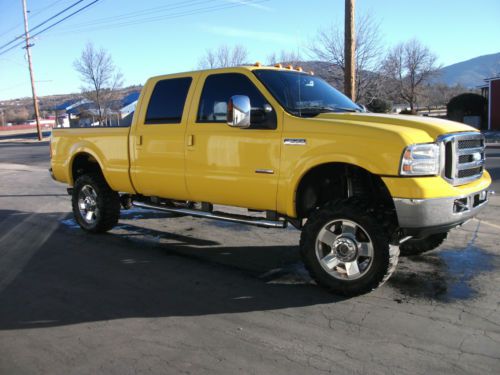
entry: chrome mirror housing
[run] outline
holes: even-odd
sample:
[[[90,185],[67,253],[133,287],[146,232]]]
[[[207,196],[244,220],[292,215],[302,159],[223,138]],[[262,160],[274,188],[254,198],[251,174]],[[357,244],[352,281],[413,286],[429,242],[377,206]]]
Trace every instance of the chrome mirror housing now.
[[[250,120],[251,110],[251,105],[249,97],[244,95],[233,95],[229,100],[227,108],[227,124],[232,127],[243,128],[248,128],[251,124]]]

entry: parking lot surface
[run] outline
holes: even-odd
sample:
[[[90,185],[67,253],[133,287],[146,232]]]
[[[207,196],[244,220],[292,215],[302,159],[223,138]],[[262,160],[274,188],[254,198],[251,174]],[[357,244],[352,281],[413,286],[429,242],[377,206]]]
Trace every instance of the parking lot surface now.
[[[107,235],[90,235],[77,228],[70,214],[70,201],[64,185],[51,181],[48,172],[48,142],[35,143],[23,140],[0,142],[0,374],[155,374],[159,373],[274,374],[357,374],[460,374],[497,373],[500,366],[500,197],[493,197],[487,210],[476,219],[453,231],[440,248],[424,256],[401,258],[397,272],[385,286],[367,295],[346,299],[329,294],[310,280],[298,257],[299,231],[266,229],[171,215],[138,209],[123,211],[120,225]],[[495,179],[494,188],[500,193],[500,147],[488,150],[488,166]]]

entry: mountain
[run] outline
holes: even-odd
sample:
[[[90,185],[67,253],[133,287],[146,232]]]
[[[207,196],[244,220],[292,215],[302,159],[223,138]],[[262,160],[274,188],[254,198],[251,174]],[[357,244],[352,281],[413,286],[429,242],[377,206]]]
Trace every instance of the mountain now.
[[[436,82],[444,83],[453,86],[459,84],[468,88],[475,88],[484,83],[483,79],[500,75],[500,53],[485,55],[444,67],[440,71],[440,75],[436,78]]]

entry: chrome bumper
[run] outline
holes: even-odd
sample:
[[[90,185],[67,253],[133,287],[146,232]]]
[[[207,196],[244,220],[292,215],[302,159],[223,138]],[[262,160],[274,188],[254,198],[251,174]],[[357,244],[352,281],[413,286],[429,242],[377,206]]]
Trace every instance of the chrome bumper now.
[[[451,228],[461,224],[475,216],[487,205],[488,199],[488,190],[483,190],[466,196],[459,197],[424,199],[412,199],[394,198],[394,202],[400,227],[406,229],[421,229],[433,227],[447,227]]]

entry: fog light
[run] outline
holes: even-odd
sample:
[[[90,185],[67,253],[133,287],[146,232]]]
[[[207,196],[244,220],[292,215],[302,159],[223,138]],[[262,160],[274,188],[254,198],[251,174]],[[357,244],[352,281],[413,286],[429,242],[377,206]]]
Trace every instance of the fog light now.
[[[464,212],[469,210],[468,205],[468,199],[466,198],[462,198],[460,199],[456,199],[454,202],[454,211],[455,213],[459,213]]]
[[[487,191],[485,190],[483,191],[481,191],[479,195],[480,202],[481,201],[482,201],[486,200],[487,196]]]

